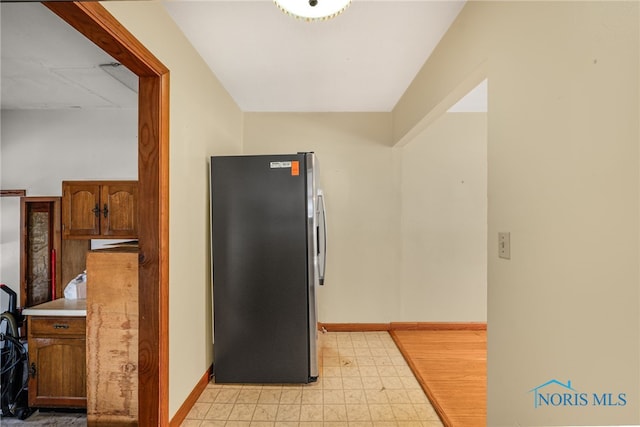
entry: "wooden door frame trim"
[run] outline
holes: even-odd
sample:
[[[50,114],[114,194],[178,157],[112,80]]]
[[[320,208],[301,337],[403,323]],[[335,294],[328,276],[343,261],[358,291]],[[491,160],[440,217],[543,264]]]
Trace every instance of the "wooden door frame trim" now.
[[[42,3],[49,9],[139,77],[138,128],[139,252],[139,295],[145,296],[139,300],[138,394],[139,426],[165,426],[169,424],[168,409],[168,355],[169,205],[169,70],[98,2],[76,2],[54,1]]]

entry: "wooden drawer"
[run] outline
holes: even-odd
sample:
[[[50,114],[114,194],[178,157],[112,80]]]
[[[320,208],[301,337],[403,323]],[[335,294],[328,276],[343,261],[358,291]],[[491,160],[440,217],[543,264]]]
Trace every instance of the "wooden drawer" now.
[[[30,316],[28,329],[31,336],[76,336],[84,338],[86,331],[86,321],[85,317],[50,317]]]

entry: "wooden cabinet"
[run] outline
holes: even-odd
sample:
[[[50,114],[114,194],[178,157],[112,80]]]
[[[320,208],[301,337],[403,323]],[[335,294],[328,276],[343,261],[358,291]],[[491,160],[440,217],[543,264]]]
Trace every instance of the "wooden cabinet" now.
[[[85,317],[47,316],[28,316],[29,373],[28,398],[30,407],[57,407],[80,408],[86,407],[86,342],[85,338],[86,322]]]
[[[115,239],[137,239],[138,207],[138,200],[137,181],[62,181],[62,231],[64,239],[98,239],[102,238]]]

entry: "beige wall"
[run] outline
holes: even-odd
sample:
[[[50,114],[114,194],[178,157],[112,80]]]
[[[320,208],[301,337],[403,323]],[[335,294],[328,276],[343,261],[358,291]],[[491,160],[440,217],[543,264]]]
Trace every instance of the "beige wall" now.
[[[169,372],[169,414],[171,418],[212,363],[211,298],[209,240],[208,176],[208,157],[215,154],[237,154],[241,151],[242,113],[168,15],[160,2],[122,1],[102,4],[170,70],[170,235]]]
[[[487,290],[487,159],[486,113],[446,113],[435,121],[429,127],[401,149],[401,254],[400,309],[393,321],[467,321],[486,322]]]
[[[489,79],[488,150],[488,426],[640,424],[639,239],[639,119],[638,96],[639,57],[638,2],[469,2],[394,111],[394,139],[399,140],[434,107],[482,64]],[[574,389],[588,398],[585,406],[534,407],[534,388],[552,379],[565,383],[570,380]],[[511,260],[498,259],[495,243],[499,231],[511,231]],[[622,403],[617,394],[625,393],[626,406],[593,406],[593,393],[612,393],[612,403]],[[555,384],[541,391],[562,393],[565,389]]]
[[[480,69],[489,76],[488,157],[488,219],[489,425],[639,424],[640,357],[639,220],[638,85],[638,3],[471,2],[391,114],[244,114],[244,153],[314,150],[319,154],[327,196],[331,236],[326,288],[320,293],[320,320],[327,322],[391,321],[399,313],[400,295],[395,285],[400,273],[400,175],[401,153],[389,145],[406,135],[450,94]],[[211,361],[206,158],[211,154],[240,153],[242,115],[157,2],[109,2],[105,6],[171,70],[171,168],[170,415],[175,413]],[[627,405],[618,407],[534,408],[531,389],[551,379],[571,382],[576,391],[588,393],[626,393]],[[498,231],[511,231],[512,260],[498,260],[493,242]]]
[[[315,151],[320,162],[321,184],[325,190],[328,227],[328,254],[325,286],[319,290],[319,321],[324,322],[388,322],[396,318],[398,303],[398,281],[399,205],[398,179],[395,156],[391,147],[391,115],[387,113],[316,113],[300,114],[278,113],[245,113],[244,154],[261,154]]]

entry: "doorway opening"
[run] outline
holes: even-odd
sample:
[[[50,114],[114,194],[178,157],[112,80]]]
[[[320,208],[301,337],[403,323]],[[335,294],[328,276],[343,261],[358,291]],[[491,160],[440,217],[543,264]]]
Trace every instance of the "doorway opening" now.
[[[42,3],[78,31],[139,77],[138,110],[138,157],[139,233],[139,294],[146,296],[139,301],[138,388],[139,425],[146,426],[168,425],[168,306],[169,220],[169,70],[110,14],[98,2],[47,2]]]

